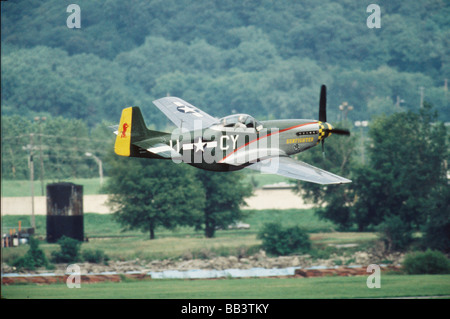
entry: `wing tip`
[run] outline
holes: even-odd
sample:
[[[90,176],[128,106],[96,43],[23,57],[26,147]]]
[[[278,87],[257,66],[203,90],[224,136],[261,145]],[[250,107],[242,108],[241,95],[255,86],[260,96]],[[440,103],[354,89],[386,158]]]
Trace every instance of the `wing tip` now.
[[[347,184],[352,183],[352,180],[347,179],[343,178],[341,179],[343,180],[340,180],[332,182],[326,182],[322,184],[324,185],[336,185]]]

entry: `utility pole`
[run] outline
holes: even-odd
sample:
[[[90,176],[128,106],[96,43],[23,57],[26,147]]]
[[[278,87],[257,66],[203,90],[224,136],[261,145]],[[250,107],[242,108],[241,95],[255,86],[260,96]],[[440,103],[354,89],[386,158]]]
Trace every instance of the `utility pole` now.
[[[367,121],[357,121],[353,124],[357,127],[360,127],[361,137],[361,157],[363,165],[365,164],[365,152],[364,137],[364,133],[363,128],[367,127],[369,124],[369,122]]]
[[[35,222],[35,215],[34,196],[34,168],[33,155],[30,155],[30,173],[31,195],[32,213],[32,220],[31,224],[33,229],[37,228],[36,227]]]
[[[423,106],[424,96],[424,88],[422,85],[420,88],[420,108],[424,107]]]
[[[45,175],[44,169],[42,151],[42,132],[41,123],[46,120],[46,117],[35,117],[35,119],[34,120],[38,122],[39,128],[39,149],[40,169],[40,173],[41,191],[41,195],[44,196],[44,173]]]
[[[98,165],[99,169],[100,185],[104,184],[103,183],[103,174],[102,161],[96,156],[89,152],[86,152],[85,155],[89,157],[91,157],[95,160]]]
[[[444,86],[445,98],[447,98],[448,86],[448,80],[446,77],[444,80]]]
[[[349,105],[348,106],[348,102],[344,102],[339,105],[339,110],[342,112],[341,117],[341,121],[347,121],[347,115],[349,111],[353,110],[353,106]]]
[[[33,152],[34,148],[33,141],[33,133],[31,133],[30,136],[30,144],[26,146],[23,147],[23,149],[28,151],[29,153],[29,160],[30,180],[31,201],[31,225],[34,230],[36,227],[35,220],[35,216],[34,195],[34,171]]]

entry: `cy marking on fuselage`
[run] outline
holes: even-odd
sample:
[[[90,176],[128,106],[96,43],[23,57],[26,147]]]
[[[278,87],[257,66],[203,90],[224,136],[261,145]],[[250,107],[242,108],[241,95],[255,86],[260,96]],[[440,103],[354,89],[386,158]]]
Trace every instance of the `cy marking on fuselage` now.
[[[172,160],[177,163],[183,162],[186,163],[222,163],[224,162],[238,164],[243,164],[247,162],[254,162],[261,157],[265,157],[272,152],[268,148],[278,147],[279,142],[278,138],[274,132],[278,132],[278,129],[269,133],[266,129],[256,133],[235,131],[234,133],[229,133],[222,131],[210,130],[202,131],[202,136],[193,137],[189,135],[180,134],[179,131],[173,134],[167,145],[149,149],[149,151],[172,151]]]
[[[195,152],[201,151],[204,152],[204,148],[214,148],[218,146],[218,141],[203,141],[202,137],[198,137],[194,143],[184,143],[180,148],[180,141],[178,138],[176,141],[170,140],[169,142],[169,146],[179,153],[181,149],[182,151],[190,150],[195,150]],[[218,139],[220,140],[219,147],[221,151],[225,151],[230,149],[230,146],[232,147],[232,150],[236,150],[238,141],[239,135],[223,135]],[[228,140],[231,140],[232,145],[229,145]]]

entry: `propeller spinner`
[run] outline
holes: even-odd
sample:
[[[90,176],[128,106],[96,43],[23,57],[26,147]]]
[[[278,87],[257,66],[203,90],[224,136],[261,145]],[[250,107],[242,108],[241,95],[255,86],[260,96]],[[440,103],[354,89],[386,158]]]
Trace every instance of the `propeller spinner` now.
[[[327,123],[327,118],[326,109],[327,99],[326,86],[322,84],[321,88],[319,106],[319,124],[320,128],[319,133],[319,139],[321,142],[323,155],[324,153],[324,142],[325,138],[329,136],[333,133],[339,135],[350,135],[349,130],[345,129],[338,128],[334,128],[331,124]]]

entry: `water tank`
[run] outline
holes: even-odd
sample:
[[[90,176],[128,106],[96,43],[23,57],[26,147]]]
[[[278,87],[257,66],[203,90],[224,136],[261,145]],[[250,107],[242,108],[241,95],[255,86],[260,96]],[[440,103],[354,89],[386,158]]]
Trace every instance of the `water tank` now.
[[[47,242],[52,243],[56,242],[63,236],[70,237],[82,241],[84,237],[83,210],[83,186],[70,183],[56,183],[47,185],[47,218],[46,222],[47,230]]]

